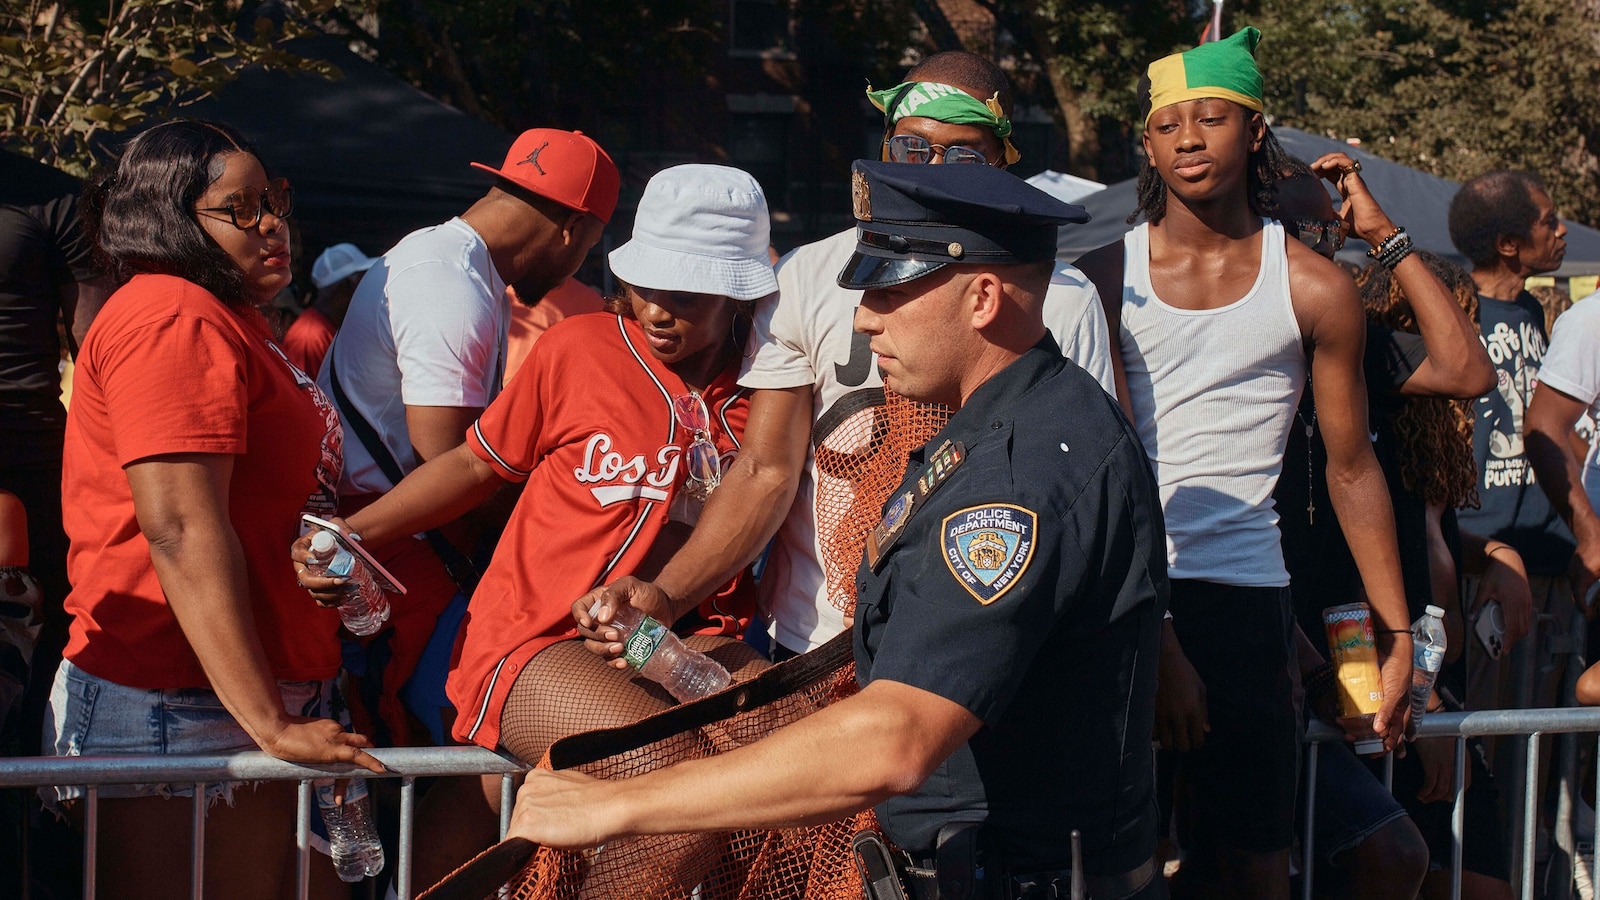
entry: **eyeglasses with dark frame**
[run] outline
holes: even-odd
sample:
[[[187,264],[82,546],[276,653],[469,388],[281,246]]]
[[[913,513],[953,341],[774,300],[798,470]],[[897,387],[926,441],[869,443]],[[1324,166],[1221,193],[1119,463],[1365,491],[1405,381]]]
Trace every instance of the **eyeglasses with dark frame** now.
[[[932,144],[923,137],[916,135],[903,134],[891,136],[885,139],[888,159],[893,162],[927,164],[932,162],[936,151],[941,155],[945,164],[969,164],[992,165],[987,157],[977,150],[966,146]]]
[[[1297,219],[1291,223],[1299,240],[1312,249],[1330,257],[1344,247],[1345,239],[1342,220],[1337,219],[1325,220]],[[1323,245],[1331,247],[1325,253],[1320,249]]]
[[[696,390],[673,398],[673,414],[679,425],[692,434],[692,440],[684,453],[687,475],[684,491],[692,499],[704,501],[720,483],[722,470],[720,454],[711,439],[711,419],[709,410],[702,396]]]
[[[195,212],[227,213],[230,222],[241,231],[258,227],[264,210],[283,220],[292,214],[294,191],[287,178],[277,178],[269,181],[263,189],[248,188],[237,191],[227,196],[225,205],[213,207],[197,207]]]

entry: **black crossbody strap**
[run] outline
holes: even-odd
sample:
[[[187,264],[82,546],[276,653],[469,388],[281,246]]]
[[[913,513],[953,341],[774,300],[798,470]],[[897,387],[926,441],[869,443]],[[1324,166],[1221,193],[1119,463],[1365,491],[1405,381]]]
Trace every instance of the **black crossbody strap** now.
[[[360,442],[393,486],[398,484],[405,476],[398,463],[373,427],[350,400],[343,389],[337,372],[336,355],[331,347],[329,353],[330,381],[334,401],[344,424],[354,431]],[[426,538],[460,591],[470,598],[478,583],[481,574],[471,560],[436,529],[425,532]]]
[[[551,769],[560,770],[588,764],[621,753],[758,708],[813,684],[837,671],[850,661],[853,653],[851,631],[847,629],[820,647],[767,669],[755,678],[706,697],[674,707],[629,725],[580,733],[557,741],[548,749]]]

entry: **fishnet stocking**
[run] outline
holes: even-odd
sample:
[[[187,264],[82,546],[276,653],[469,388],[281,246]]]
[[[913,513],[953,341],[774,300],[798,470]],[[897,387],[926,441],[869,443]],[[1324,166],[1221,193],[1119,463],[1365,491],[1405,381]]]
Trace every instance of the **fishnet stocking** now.
[[[616,670],[575,640],[559,641],[534,656],[514,683],[502,712],[501,741],[504,748],[526,763],[542,759],[552,742],[577,733],[630,724],[675,705],[675,701],[663,688],[637,672]],[[771,664],[742,641],[724,637],[692,635],[684,639],[688,646],[706,653],[726,667],[736,682],[750,679]]]

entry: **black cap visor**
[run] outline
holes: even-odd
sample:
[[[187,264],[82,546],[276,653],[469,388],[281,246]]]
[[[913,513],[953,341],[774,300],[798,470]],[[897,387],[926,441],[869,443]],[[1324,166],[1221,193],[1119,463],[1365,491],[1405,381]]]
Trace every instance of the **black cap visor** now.
[[[900,257],[884,257],[869,255],[857,249],[837,277],[837,284],[843,288],[857,290],[893,286],[914,280],[945,267],[950,261],[917,260]]]

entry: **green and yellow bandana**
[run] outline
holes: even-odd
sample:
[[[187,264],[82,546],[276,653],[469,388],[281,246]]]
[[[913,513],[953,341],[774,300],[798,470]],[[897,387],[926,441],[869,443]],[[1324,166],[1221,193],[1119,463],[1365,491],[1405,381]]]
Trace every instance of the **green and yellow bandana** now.
[[[979,125],[989,128],[1003,142],[1007,166],[1014,164],[1020,159],[1020,154],[1009,139],[1012,129],[1011,119],[1003,114],[998,93],[990,99],[981,101],[960,88],[936,82],[907,82],[893,88],[877,91],[868,88],[867,95],[874,106],[885,113],[887,126],[891,128],[900,119],[907,116],[921,116],[956,125]]]
[[[1262,33],[1254,27],[1246,27],[1223,40],[1203,44],[1188,51],[1167,56],[1151,64],[1146,71],[1149,84],[1149,106],[1144,115],[1145,125],[1155,110],[1193,99],[1208,98],[1228,99],[1258,113],[1264,109],[1264,83],[1253,55]]]

